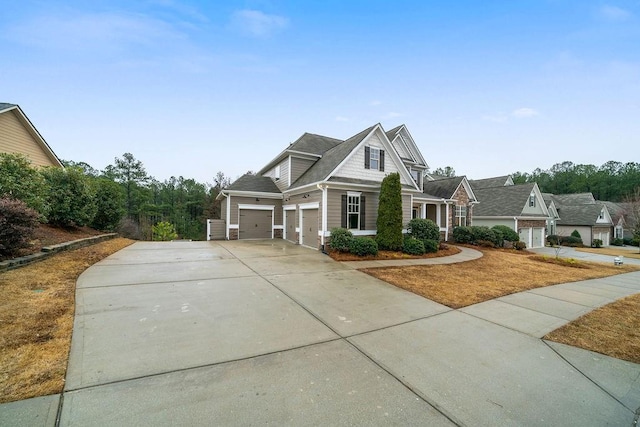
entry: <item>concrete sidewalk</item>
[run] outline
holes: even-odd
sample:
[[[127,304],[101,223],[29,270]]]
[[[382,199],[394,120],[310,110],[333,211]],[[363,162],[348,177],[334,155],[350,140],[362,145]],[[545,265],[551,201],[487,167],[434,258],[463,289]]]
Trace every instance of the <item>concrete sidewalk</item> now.
[[[561,247],[559,256],[563,258],[573,258],[579,260],[597,262],[609,263],[613,264],[614,256],[579,251],[571,247],[565,247]],[[544,247],[542,248],[529,249],[529,251],[550,256],[556,256],[556,248]],[[615,247],[617,249],[624,253],[634,254],[638,254],[638,247]],[[622,261],[626,264],[640,265],[640,259],[624,256]]]
[[[260,424],[295,425],[616,425],[631,426],[640,403],[640,365],[541,340],[540,335],[598,306],[640,290],[640,273],[541,288],[454,310],[382,282],[315,251],[280,241],[137,243],[92,266],[78,279],[76,317],[66,385],[63,395],[0,405],[0,425],[54,425],[57,412],[60,426],[121,425],[237,425]]]

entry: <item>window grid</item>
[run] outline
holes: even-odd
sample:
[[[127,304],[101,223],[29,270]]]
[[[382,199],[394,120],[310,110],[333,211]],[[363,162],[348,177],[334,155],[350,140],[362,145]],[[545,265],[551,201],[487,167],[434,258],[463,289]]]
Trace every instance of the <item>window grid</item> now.
[[[456,222],[455,220],[456,225],[461,226],[466,226],[466,206],[460,205],[456,205],[455,210]]]
[[[349,229],[359,229],[360,209],[360,196],[347,196],[347,224]]]
[[[370,150],[370,168],[375,170],[379,170],[380,162],[380,150],[377,148],[371,147]]]

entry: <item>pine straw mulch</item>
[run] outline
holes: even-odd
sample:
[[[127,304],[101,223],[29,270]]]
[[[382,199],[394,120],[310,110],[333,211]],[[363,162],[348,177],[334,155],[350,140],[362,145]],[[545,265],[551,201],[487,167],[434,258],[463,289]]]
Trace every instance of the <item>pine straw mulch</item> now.
[[[0,291],[2,295],[0,302],[0,403],[57,393],[63,390],[74,319],[76,281],[79,275],[91,265],[133,243],[130,239],[117,238],[90,246],[58,254],[46,260],[16,269],[0,273]]]
[[[437,253],[429,253],[419,256],[411,255],[396,251],[379,251],[377,255],[360,256],[349,253],[344,253],[336,251],[329,251],[328,253],[331,258],[339,262],[348,261],[359,261],[382,260],[416,259],[434,258],[454,255],[461,252],[461,250],[454,246],[446,245],[444,249],[440,249]]]
[[[552,257],[545,257],[522,251],[491,249],[474,247],[483,252],[483,257],[471,261],[449,265],[429,265],[394,267],[368,268],[361,271],[399,287],[455,309],[500,297],[505,295],[556,284],[603,277],[640,270],[640,267],[627,264],[620,266],[571,260],[557,260]]]

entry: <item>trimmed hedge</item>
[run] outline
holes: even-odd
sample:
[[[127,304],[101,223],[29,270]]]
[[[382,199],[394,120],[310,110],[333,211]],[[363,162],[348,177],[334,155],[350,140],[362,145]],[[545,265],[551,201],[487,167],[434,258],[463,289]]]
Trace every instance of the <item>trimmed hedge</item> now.
[[[351,243],[353,239],[353,235],[352,232],[344,228],[332,228],[331,233],[329,244],[330,248],[339,252],[349,252]]]
[[[364,237],[355,237],[350,241],[349,251],[353,254],[361,256],[372,255],[378,255],[378,245],[376,241],[370,238]]]
[[[574,230],[571,234],[572,237],[580,238],[581,240],[581,236],[580,233],[576,230],[578,229],[574,229]]]
[[[618,238],[614,238],[611,244],[614,246],[623,246],[624,242],[623,243],[623,239]]]
[[[514,246],[516,250],[522,250],[526,249],[526,244],[524,242],[520,241],[514,243]]]
[[[453,238],[456,243],[473,243],[473,235],[470,227],[462,226],[458,226],[453,228]]]
[[[426,239],[422,241],[426,253],[434,253],[438,251],[440,246],[439,241],[431,239]]]
[[[402,191],[399,172],[388,174],[382,181],[381,186],[378,207],[378,215],[376,224],[377,230],[376,241],[381,249],[396,251],[401,250],[403,245],[403,235],[402,231],[403,225],[402,198]]]
[[[511,242],[515,242],[519,241],[519,237],[518,233],[509,227],[504,225],[496,225],[492,227],[492,230],[501,232],[504,240]]]
[[[423,255],[425,252],[425,247],[422,241],[413,237],[409,237],[404,239],[403,248],[403,252],[407,254],[414,255]]]
[[[439,228],[432,220],[428,219],[423,219],[417,218],[409,221],[407,228],[410,235],[417,239],[422,240],[428,239],[433,240],[440,241],[440,233]]]
[[[597,248],[601,248],[603,243],[604,242],[600,239],[593,239],[592,246],[593,247]]]

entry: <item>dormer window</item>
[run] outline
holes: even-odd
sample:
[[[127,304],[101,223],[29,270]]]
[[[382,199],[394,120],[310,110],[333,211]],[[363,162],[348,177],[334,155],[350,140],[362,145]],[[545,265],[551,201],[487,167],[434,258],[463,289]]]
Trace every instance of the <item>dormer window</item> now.
[[[280,165],[277,165],[275,168],[274,176],[276,181],[278,181],[280,179],[281,175],[281,169]]]
[[[384,150],[375,147],[365,146],[365,159],[364,165],[365,169],[371,169],[375,170],[384,171]]]
[[[600,220],[604,220],[604,210],[603,208],[600,212],[598,219]]]
[[[419,178],[419,171],[417,170],[412,169],[411,171],[411,175],[416,184],[420,185]]]
[[[536,198],[535,194],[531,194],[529,198],[529,207],[535,207],[536,205]]]

